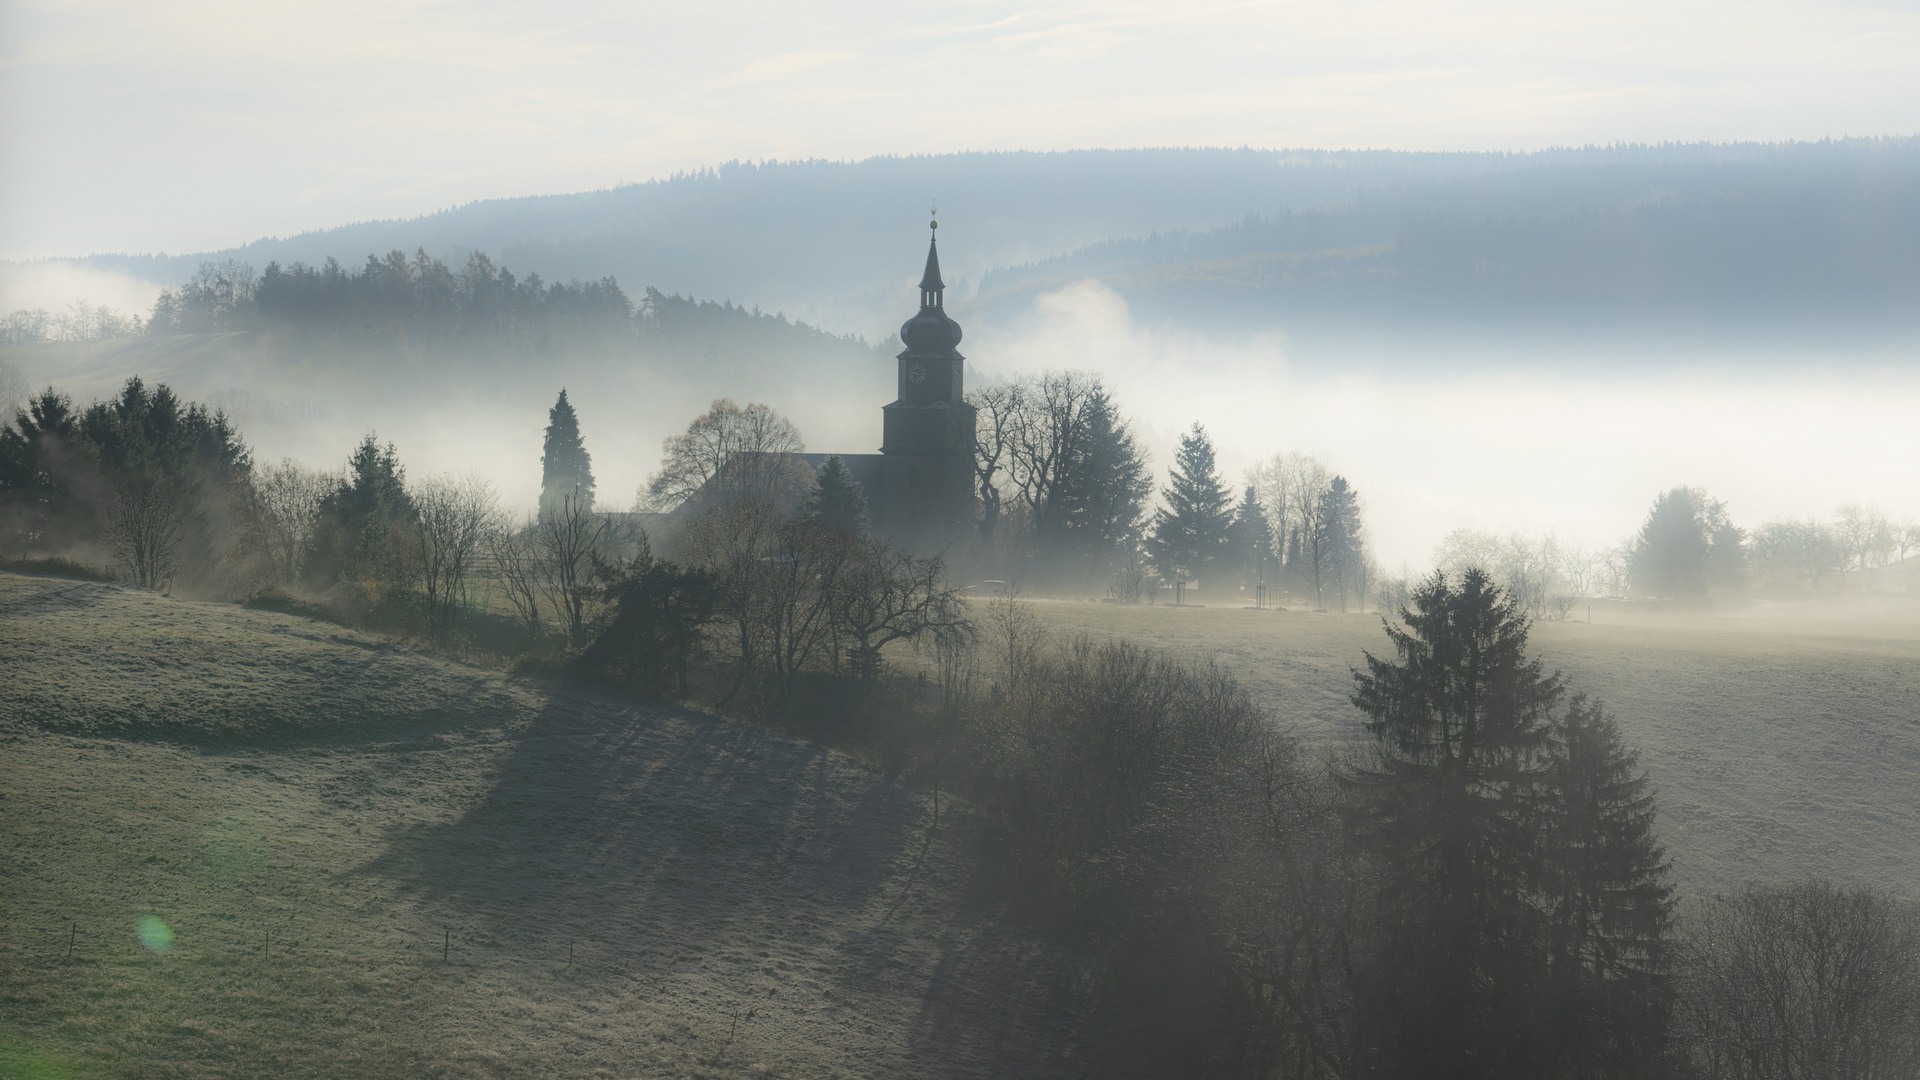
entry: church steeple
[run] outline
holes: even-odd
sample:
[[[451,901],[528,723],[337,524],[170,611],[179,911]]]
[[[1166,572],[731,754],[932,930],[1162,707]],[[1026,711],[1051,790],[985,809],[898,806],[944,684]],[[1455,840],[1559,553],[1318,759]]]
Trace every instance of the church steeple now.
[[[935,234],[931,237],[925,271],[919,284],[922,308],[943,308],[943,298],[944,284],[942,280],[939,265],[937,247],[937,235],[938,221],[935,219],[930,222],[930,228]]]
[[[904,400],[933,395],[933,399],[959,400],[961,395],[957,364],[964,359],[956,348],[962,337],[961,327],[944,312],[944,284],[939,267],[936,232],[930,241],[925,270],[919,285],[921,303],[919,312],[902,326],[900,336],[907,349],[901,353]],[[925,375],[934,369],[927,366],[926,361],[950,362],[956,373],[950,382],[946,377],[930,382]],[[937,218],[930,227],[937,231]],[[917,370],[919,378],[911,377]]]
[[[929,243],[918,312],[901,327],[900,337],[905,348],[897,355],[898,397],[883,409],[882,461],[877,490],[882,493],[879,529],[903,549],[930,552],[948,549],[968,528],[974,506],[976,409],[964,397],[965,358],[957,349],[963,330],[944,310],[944,283],[939,267],[936,231]],[[929,227],[937,231],[937,218]]]

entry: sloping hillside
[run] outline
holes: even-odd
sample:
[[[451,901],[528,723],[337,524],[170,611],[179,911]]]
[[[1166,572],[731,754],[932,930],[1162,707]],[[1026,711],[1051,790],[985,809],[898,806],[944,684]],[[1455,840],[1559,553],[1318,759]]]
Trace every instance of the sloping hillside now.
[[[0,1016],[0,1073],[58,1076],[984,1076],[1077,1074],[1086,976],[1062,950],[1002,923],[949,814],[935,831],[924,795],[817,748],[709,716],[629,704],[475,668],[319,623],[228,606],[185,603],[104,585],[0,575]],[[144,915],[164,920],[173,944],[156,952],[135,938]]]

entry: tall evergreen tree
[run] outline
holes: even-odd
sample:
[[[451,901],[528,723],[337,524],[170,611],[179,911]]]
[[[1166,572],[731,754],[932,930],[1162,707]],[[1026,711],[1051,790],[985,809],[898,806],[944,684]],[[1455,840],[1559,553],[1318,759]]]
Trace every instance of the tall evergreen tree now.
[[[1736,588],[1744,576],[1744,533],[1731,525],[1724,503],[1699,488],[1677,487],[1659,495],[1632,547],[1629,566],[1630,585],[1636,592],[1663,597],[1707,597],[1716,584],[1725,589]]]
[[[1380,749],[1375,763],[1347,775],[1355,837],[1377,865],[1375,968],[1365,981],[1363,1016],[1387,1074],[1455,1078],[1645,1075],[1659,1044],[1664,1016],[1660,964],[1666,916],[1665,863],[1655,838],[1644,778],[1603,712],[1579,698],[1564,709],[1562,679],[1526,657],[1527,621],[1519,607],[1476,568],[1454,584],[1438,573],[1417,590],[1400,626],[1387,628],[1397,656],[1389,661],[1368,654],[1353,697]]]
[[[80,432],[80,415],[69,398],[49,388],[29,401],[8,426],[0,429],[0,505],[9,533],[1,538],[10,550],[57,550],[92,534],[101,509],[74,488],[81,477],[94,471],[97,456]]]
[[[1057,535],[1050,538],[1056,553],[1074,561],[1088,578],[1102,579],[1137,548],[1146,501],[1152,490],[1151,476],[1144,454],[1105,388],[1095,388],[1072,430],[1055,489],[1053,511],[1049,516]]]
[[[1273,584],[1270,577],[1275,555],[1273,548],[1273,534],[1264,509],[1258,502],[1255,488],[1250,485],[1245,488],[1242,501],[1236,510],[1230,532],[1230,560],[1244,587],[1250,590],[1261,584]]]
[[[1652,1075],[1665,1055],[1665,1020],[1671,1005],[1666,938],[1672,912],[1669,864],[1654,831],[1654,798],[1637,754],[1624,744],[1615,721],[1597,704],[1577,695],[1553,726],[1547,766],[1543,821],[1545,844],[1540,898],[1548,926],[1547,1044],[1557,1048],[1561,1075],[1628,1077]]]
[[[807,517],[815,523],[854,538],[865,538],[868,527],[866,502],[861,488],[839,455],[830,455],[822,465],[807,507]]]
[[[1525,618],[1480,570],[1470,570],[1457,587],[1437,573],[1414,595],[1415,606],[1401,613],[1406,625],[1387,627],[1397,658],[1387,661],[1368,654],[1353,697],[1380,749],[1379,763],[1352,776],[1358,838],[1379,863],[1380,970],[1370,982],[1367,1009],[1389,1073],[1446,1078],[1528,1077],[1540,1059],[1527,1018],[1534,1001],[1537,929],[1525,901],[1525,884],[1539,857],[1531,824],[1534,779],[1547,735],[1550,708],[1562,693],[1559,680],[1525,658]]]
[[[569,494],[583,495],[587,506],[591,508],[595,486],[589,453],[584,447],[576,414],[563,387],[549,414],[550,421],[545,431],[542,460],[541,516],[546,516],[557,501]]]
[[[154,588],[180,570],[187,577],[210,571],[222,556],[216,520],[217,507],[251,465],[250,454],[224,413],[181,401],[164,383],[148,388],[139,377],[131,377],[116,398],[91,405],[80,418],[80,434],[90,444],[103,482],[112,490],[105,515],[108,538],[136,583]]]
[[[383,447],[370,431],[354,449],[341,485],[323,501],[310,567],[319,584],[336,579],[364,581],[381,577],[390,564],[393,528],[407,525],[414,519],[414,507],[406,490],[404,469],[391,441]]]
[[[1206,579],[1217,570],[1226,551],[1231,515],[1230,492],[1218,476],[1214,449],[1204,427],[1197,422],[1188,434],[1182,436],[1168,484],[1161,492],[1165,505],[1156,511],[1147,550],[1163,578],[1171,580],[1183,574]]]
[[[1360,510],[1357,495],[1343,476],[1335,475],[1320,495],[1321,507],[1315,519],[1314,535],[1309,539],[1317,607],[1323,607],[1325,580],[1331,576],[1339,587],[1342,610],[1346,610],[1347,584],[1362,555]]]

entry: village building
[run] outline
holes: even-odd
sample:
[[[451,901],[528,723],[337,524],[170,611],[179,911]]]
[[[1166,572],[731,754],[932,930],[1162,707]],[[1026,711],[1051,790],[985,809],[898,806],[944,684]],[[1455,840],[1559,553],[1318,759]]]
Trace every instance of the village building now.
[[[899,331],[905,349],[896,356],[896,399],[882,408],[882,438],[879,453],[797,454],[816,474],[829,457],[839,456],[864,492],[872,533],[897,547],[922,555],[943,552],[968,535],[975,514],[974,467],[976,409],[964,399],[965,358],[957,349],[963,330],[944,310],[944,289],[937,249],[937,224],[934,220],[925,270],[919,285],[920,309]]]

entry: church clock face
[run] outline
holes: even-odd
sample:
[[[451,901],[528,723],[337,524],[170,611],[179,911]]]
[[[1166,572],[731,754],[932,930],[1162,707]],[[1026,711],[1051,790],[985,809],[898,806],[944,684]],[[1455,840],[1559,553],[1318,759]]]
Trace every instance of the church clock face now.
[[[909,382],[916,385],[924,383],[927,374],[924,366],[917,363],[908,367],[907,376]]]

